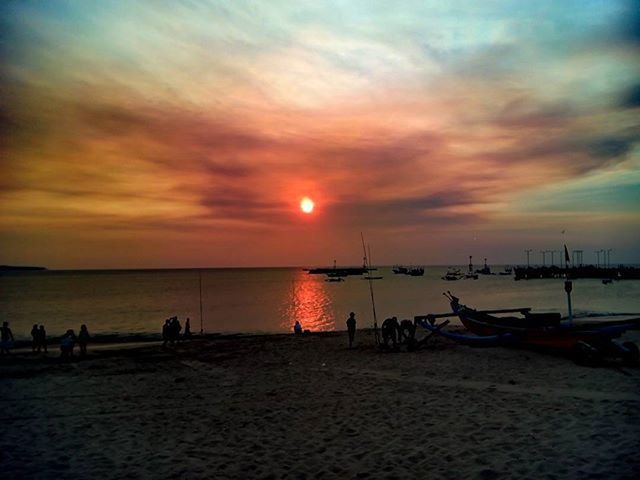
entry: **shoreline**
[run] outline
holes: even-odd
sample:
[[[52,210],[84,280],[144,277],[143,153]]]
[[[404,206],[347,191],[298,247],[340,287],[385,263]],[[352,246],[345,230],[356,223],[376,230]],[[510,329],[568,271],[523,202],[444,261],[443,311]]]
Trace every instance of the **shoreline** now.
[[[597,368],[581,367],[560,356],[509,348],[473,348],[438,339],[428,348],[409,353],[377,350],[371,330],[358,330],[354,348],[348,350],[345,332],[323,332],[298,336],[287,334],[218,336],[188,341],[166,349],[154,341],[138,345],[108,344],[72,361],[55,358],[40,359],[27,353],[0,360],[0,419],[5,427],[0,438],[4,473],[15,478],[124,478],[473,478],[484,479],[533,478],[633,478],[640,466],[636,445],[640,428],[640,369],[612,366]]]

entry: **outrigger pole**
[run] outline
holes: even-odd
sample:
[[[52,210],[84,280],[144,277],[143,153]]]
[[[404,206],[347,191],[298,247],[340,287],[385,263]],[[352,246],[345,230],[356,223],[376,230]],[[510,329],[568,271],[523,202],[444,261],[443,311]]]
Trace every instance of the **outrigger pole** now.
[[[364,257],[365,268],[367,272],[369,286],[372,305],[373,314],[374,322],[374,333],[376,344],[380,345],[380,340],[377,322],[377,317],[374,297],[373,286],[371,276],[371,269],[370,248],[369,251],[369,255],[367,254],[367,250],[365,246],[364,237],[361,231],[361,237],[363,249]]]

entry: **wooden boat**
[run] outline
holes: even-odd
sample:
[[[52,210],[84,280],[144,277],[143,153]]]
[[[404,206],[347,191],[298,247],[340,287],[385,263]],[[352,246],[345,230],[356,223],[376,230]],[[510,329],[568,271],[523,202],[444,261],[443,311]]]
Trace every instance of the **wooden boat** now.
[[[570,319],[561,317],[560,313],[532,313],[530,307],[493,310],[476,310],[460,303],[458,297],[448,294],[452,313],[416,316],[414,321],[430,331],[463,343],[491,345],[498,344],[534,347],[560,351],[571,351],[579,363],[596,363],[604,356],[612,356],[619,357],[631,364],[638,363],[640,356],[637,345],[631,342],[620,344],[613,340],[629,329],[640,329],[640,314],[597,316]],[[444,331],[441,326],[435,325],[435,318],[457,316],[473,336]],[[521,316],[496,316],[502,314],[513,314],[518,312]]]
[[[408,270],[407,274],[411,276],[423,276],[424,274],[424,267],[412,267]]]
[[[464,277],[463,276],[460,270],[461,269],[450,267],[447,271],[445,275],[440,278],[443,280],[450,281],[454,281],[459,280]]]
[[[511,276],[513,273],[513,269],[510,267],[505,267],[503,271],[498,272],[499,275],[504,276]]]
[[[366,276],[361,278],[363,279],[361,280],[378,280],[383,279],[383,276]]]
[[[392,268],[393,274],[403,274],[411,276],[424,276],[424,267],[418,266],[408,266],[410,267],[397,265]]]

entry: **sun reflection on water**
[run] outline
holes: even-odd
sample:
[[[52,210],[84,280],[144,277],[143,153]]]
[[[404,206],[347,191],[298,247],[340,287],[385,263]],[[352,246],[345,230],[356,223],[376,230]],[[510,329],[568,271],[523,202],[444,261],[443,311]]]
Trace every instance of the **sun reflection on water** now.
[[[331,306],[331,302],[330,298],[327,294],[325,285],[323,279],[315,275],[310,275],[306,272],[300,271],[296,275],[293,281],[288,297],[282,322],[283,329],[291,330],[295,321],[299,321],[305,330],[318,331],[329,331],[335,329],[335,321]]]

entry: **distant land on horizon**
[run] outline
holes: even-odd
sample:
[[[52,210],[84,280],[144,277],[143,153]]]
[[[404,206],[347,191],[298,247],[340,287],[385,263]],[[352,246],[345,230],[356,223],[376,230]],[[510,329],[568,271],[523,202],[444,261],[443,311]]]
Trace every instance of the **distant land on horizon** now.
[[[0,271],[44,271],[48,269],[46,267],[38,266],[22,266],[4,265],[0,265]]]
[[[307,270],[315,268],[333,268],[333,266],[323,265],[318,264],[316,265],[293,265],[267,266],[263,265],[249,266],[209,266],[197,267],[193,266],[175,267],[144,267],[90,268],[49,268],[41,266],[28,266],[0,265],[0,272],[95,272],[99,271],[103,272],[114,271],[156,271],[179,270],[227,270],[244,269],[248,270],[255,269],[294,269]],[[415,266],[423,266],[427,268],[467,267],[468,264],[456,263],[422,264],[418,262],[404,263],[399,262],[392,264],[384,264],[372,265],[373,269],[382,268],[391,268],[396,265]],[[492,268],[508,266],[515,267],[525,267],[526,265],[521,262],[517,263],[487,263]],[[610,268],[626,267],[630,268],[640,267],[640,264],[634,263],[617,263]],[[361,266],[359,265],[338,265],[337,268],[351,268]],[[541,267],[541,264],[531,262],[531,268]],[[563,265],[556,264],[555,266],[563,269]],[[481,264],[474,264],[474,267],[479,267]],[[594,264],[585,263],[586,266]],[[552,265],[547,264],[548,268]]]

